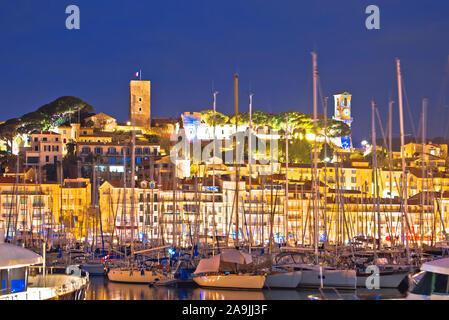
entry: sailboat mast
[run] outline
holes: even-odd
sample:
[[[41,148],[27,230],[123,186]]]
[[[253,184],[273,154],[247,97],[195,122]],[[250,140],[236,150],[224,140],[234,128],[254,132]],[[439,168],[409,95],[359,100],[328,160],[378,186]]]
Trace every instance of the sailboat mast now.
[[[251,228],[252,214],[252,101],[253,93],[250,93],[249,98],[249,124],[248,147],[248,155],[249,177],[249,224],[250,228],[249,237],[249,253],[251,253],[251,247],[253,240],[253,232],[252,234],[253,229]]]
[[[239,167],[237,161],[238,157],[237,152],[237,145],[238,141],[237,137],[238,125],[238,76],[239,75],[235,74],[234,79],[234,88],[235,110],[235,149],[234,162],[236,175],[235,178],[236,183],[235,186],[235,222],[236,220],[235,227],[235,245],[238,246],[239,244],[239,207]]]
[[[284,225],[283,223],[284,231],[284,237],[285,237],[284,241],[287,242],[288,236],[288,200],[289,192],[288,188],[289,184],[288,175],[288,165],[289,161],[288,150],[288,123],[289,121],[288,112],[286,116],[285,135],[285,143],[286,163],[285,180],[286,178],[285,189],[284,210]]]
[[[313,115],[314,129],[315,139],[313,157],[313,176],[312,174],[313,182],[313,209],[314,219],[315,239],[314,244],[315,242],[315,250],[316,264],[319,265],[318,252],[318,239],[319,241],[318,232],[318,221],[317,198],[318,187],[317,180],[317,156],[316,147],[317,125],[317,79],[318,75],[317,64],[317,57],[315,52],[312,52],[313,68]]]
[[[422,148],[421,153],[422,161],[421,165],[422,171],[422,177],[421,198],[421,206],[420,227],[420,238],[421,246],[423,243],[423,230],[424,208],[424,178],[426,174],[424,164],[424,160],[425,155],[424,152],[426,135],[425,122],[425,112],[427,105],[427,99],[423,99],[422,102]]]
[[[406,167],[404,149],[404,133],[403,112],[402,89],[402,79],[400,65],[400,60],[396,58],[397,76],[398,91],[399,109],[400,122],[401,144],[401,155],[402,177],[402,186],[403,210],[403,225],[405,221],[407,228],[408,226],[408,221],[407,212],[408,208],[407,195],[407,186]],[[406,249],[408,258],[408,262],[410,265],[409,237],[410,229],[408,228],[405,233],[405,239]]]
[[[379,193],[378,179],[377,170],[377,146],[376,139],[375,116],[375,100],[373,99],[371,100],[372,118],[372,150],[373,172],[373,180],[375,191],[376,202],[377,220],[377,226],[378,240],[377,249],[381,249],[381,223],[380,216]],[[373,226],[376,227],[376,225]]]
[[[213,168],[213,176],[212,180],[213,185],[212,192],[212,208],[214,223],[214,233],[215,241],[217,238],[216,230],[215,211],[215,162],[216,152],[215,154],[216,148],[216,96],[219,92],[215,91],[213,93],[213,144],[214,142],[213,149],[213,160],[212,164]],[[217,248],[218,246],[218,239],[217,241]]]
[[[324,213],[323,217],[324,223],[324,232],[325,236],[324,243],[327,244],[328,240],[327,214],[327,186],[328,182],[327,175],[327,166],[328,162],[327,147],[327,105],[328,97],[326,97],[325,96],[323,105],[324,121],[324,134],[325,138],[324,145],[324,169],[325,177],[324,185],[325,183],[324,194],[324,209],[323,213]]]

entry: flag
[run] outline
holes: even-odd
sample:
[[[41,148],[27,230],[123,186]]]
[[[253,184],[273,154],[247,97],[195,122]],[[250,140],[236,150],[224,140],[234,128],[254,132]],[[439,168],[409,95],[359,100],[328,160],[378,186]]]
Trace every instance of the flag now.
[[[135,73],[135,77],[139,77],[140,75],[140,71]]]

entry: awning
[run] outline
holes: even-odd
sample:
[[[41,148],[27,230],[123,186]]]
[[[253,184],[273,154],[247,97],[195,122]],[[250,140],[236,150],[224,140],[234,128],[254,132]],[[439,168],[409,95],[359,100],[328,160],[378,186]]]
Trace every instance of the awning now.
[[[14,268],[27,266],[37,264],[43,263],[42,257],[38,254],[37,254],[30,250],[7,243],[0,243],[0,269]]]

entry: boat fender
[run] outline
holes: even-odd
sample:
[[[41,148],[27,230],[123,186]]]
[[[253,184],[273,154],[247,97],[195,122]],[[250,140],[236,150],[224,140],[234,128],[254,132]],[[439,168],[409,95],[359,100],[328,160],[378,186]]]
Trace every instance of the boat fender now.
[[[70,275],[81,276],[81,269],[76,265],[69,265],[66,269],[66,274]]]

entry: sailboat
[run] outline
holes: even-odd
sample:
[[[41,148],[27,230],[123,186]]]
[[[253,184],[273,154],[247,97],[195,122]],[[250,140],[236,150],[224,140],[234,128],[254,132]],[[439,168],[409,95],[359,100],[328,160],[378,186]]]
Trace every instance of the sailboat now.
[[[145,266],[137,267],[134,264],[134,258],[135,252],[134,247],[135,211],[135,158],[135,129],[133,126],[132,133],[132,139],[131,178],[131,190],[132,188],[131,202],[131,253],[129,258],[127,267],[119,267],[107,269],[107,276],[110,281],[132,283],[152,283],[161,280],[165,280],[169,279],[169,275],[156,267],[149,268]],[[135,123],[134,116],[133,114],[132,124],[134,127]],[[124,203],[126,203],[126,198],[124,198]]]
[[[251,272],[252,256],[237,249],[225,249],[221,253],[216,255],[211,258],[201,259],[194,273],[193,281],[203,287],[214,287],[238,289],[261,289],[264,285],[266,276],[263,274],[256,274]]]

